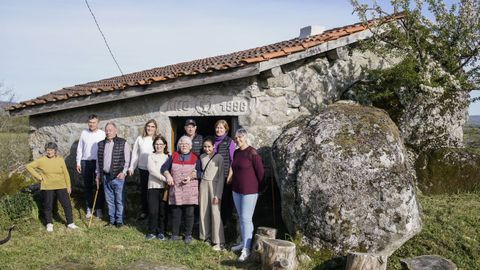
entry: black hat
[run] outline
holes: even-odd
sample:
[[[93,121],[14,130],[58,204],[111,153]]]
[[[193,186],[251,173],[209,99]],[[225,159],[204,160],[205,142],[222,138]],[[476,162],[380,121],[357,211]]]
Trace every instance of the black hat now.
[[[187,119],[185,123],[185,126],[190,125],[196,126],[196,124],[195,120],[191,119]]]

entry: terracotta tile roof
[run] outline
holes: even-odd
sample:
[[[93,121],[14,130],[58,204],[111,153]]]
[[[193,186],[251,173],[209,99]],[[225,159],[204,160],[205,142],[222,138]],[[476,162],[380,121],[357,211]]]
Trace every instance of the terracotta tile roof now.
[[[269,60],[269,59],[283,57],[296,52],[303,51],[311,47],[365,30],[378,24],[393,21],[404,16],[400,14],[379,20],[373,20],[366,23],[359,23],[336,28],[325,31],[321,34],[302,38],[297,38],[268,45],[223,55],[205,58],[132,73],[124,75],[63,88],[45,95],[10,106],[7,110],[14,111],[29,107],[47,103],[65,100],[72,98],[93,95],[99,93],[126,89],[127,87],[148,85],[157,82],[175,79],[184,76],[192,76],[241,67],[251,64]]]

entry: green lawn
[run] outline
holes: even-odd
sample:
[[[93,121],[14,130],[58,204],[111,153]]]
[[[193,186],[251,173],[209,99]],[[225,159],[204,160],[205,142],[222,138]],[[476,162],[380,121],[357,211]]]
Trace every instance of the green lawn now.
[[[87,219],[76,210],[76,223],[82,228],[77,231],[69,231],[57,220],[54,233],[47,233],[40,221],[33,219],[25,220],[17,223],[17,228],[11,241],[0,247],[0,269],[27,269],[52,268],[63,269],[69,266],[76,269],[82,266],[86,269],[107,269],[130,268],[133,264],[142,262],[148,264],[182,267],[188,269],[227,269],[244,268],[257,269],[258,265],[251,263],[237,263],[235,254],[227,251],[221,252],[212,251],[207,244],[197,241],[187,247],[182,241],[176,242],[152,240],[147,242],[144,238],[145,223],[140,222],[132,226],[126,226],[120,229],[102,227],[106,222],[96,220],[90,229],[86,228]],[[480,195],[474,193],[443,196],[420,196],[419,198],[423,206],[424,215],[424,227],[421,233],[410,240],[389,259],[388,269],[400,269],[399,258],[430,254],[437,254],[450,259],[461,269],[480,269]],[[320,253],[309,252],[313,260],[310,264],[301,265],[301,269],[328,269]]]
[[[90,229],[86,229],[86,220],[77,221],[77,225],[81,226],[80,230],[75,231],[67,230],[62,223],[54,222],[54,233],[47,233],[39,221],[32,220],[20,223],[11,241],[0,247],[0,269],[22,269],[63,268],[67,265],[74,265],[75,269],[81,266],[92,269],[113,269],[126,268],[133,263],[143,262],[156,265],[173,266],[178,266],[191,269],[228,269],[238,267],[247,267],[256,268],[252,263],[236,263],[237,256],[230,252],[215,252],[205,243],[197,241],[187,247],[181,240],[176,242],[155,240],[145,241],[144,234],[135,227],[125,226],[119,229],[102,226],[106,223],[102,221],[96,221]]]
[[[429,254],[436,254],[452,260],[460,269],[480,269],[480,193],[464,193],[462,194],[450,195],[418,196],[423,208],[423,228],[422,232],[414,237],[398,250],[393,255],[390,261],[390,269],[400,269],[399,258]]]

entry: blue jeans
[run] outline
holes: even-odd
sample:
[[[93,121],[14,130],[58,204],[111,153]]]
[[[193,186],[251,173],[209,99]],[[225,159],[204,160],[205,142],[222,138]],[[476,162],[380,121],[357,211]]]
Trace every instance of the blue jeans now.
[[[108,207],[109,221],[112,224],[116,223],[117,224],[123,224],[124,203],[124,196],[123,194],[125,181],[120,179],[114,178],[110,175],[103,175],[103,184],[106,202]]]
[[[237,193],[233,191],[233,199],[240,221],[240,225],[243,247],[245,249],[251,249],[251,245],[252,241],[254,228],[253,224],[252,219],[256,204],[258,196],[258,194],[249,194],[245,195]]]

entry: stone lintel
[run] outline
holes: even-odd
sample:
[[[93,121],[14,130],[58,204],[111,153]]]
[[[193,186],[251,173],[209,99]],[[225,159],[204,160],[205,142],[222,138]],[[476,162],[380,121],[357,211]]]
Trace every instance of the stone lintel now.
[[[250,113],[254,105],[252,100],[243,97],[233,96],[219,95],[189,96],[185,95],[183,96],[178,96],[170,99],[161,105],[159,109],[165,116],[173,117],[178,116],[235,116],[246,115]]]

